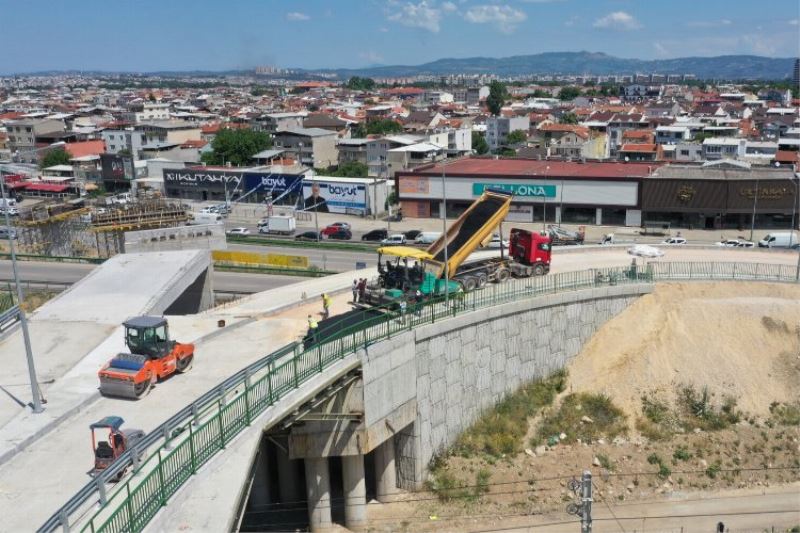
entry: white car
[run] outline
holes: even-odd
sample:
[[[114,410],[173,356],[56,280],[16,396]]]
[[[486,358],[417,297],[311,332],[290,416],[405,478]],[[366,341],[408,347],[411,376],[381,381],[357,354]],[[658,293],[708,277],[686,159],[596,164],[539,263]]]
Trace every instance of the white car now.
[[[715,246],[726,247],[734,247],[751,248],[755,246],[754,242],[744,240],[736,239],[728,239],[721,241],[714,244]]]
[[[401,234],[394,234],[383,240],[382,239],[381,244],[386,245],[402,245],[406,244],[406,240],[405,235]]]
[[[681,237],[672,237],[665,239],[662,243],[662,244],[667,245],[683,245],[687,243],[686,239]]]
[[[228,230],[227,230],[226,234],[230,236],[245,236],[250,235],[250,231],[248,228],[244,227],[235,227],[237,228],[232,228]]]
[[[639,244],[631,247],[627,249],[627,253],[638,257],[649,258],[654,258],[661,257],[665,254],[663,251],[653,246],[643,244]]]
[[[501,239],[500,236],[495,235],[492,239],[487,246],[487,248],[492,249],[500,249],[502,244],[502,249],[508,249],[509,245],[509,240]]]

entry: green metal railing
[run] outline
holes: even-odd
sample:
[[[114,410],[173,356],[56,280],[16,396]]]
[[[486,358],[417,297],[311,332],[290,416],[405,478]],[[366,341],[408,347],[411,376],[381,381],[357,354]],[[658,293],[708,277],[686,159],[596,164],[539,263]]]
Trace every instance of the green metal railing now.
[[[452,295],[447,302],[437,299],[418,306],[410,304],[403,316],[397,313],[367,319],[353,326],[326,333],[319,343],[304,348],[298,344],[288,345],[258,361],[228,379],[148,435],[162,444],[143,462],[133,463],[130,454],[121,457],[129,463],[110,469],[110,475],[132,464],[134,472],[125,476],[110,495],[105,494],[105,478],[90,483],[42,526],[39,531],[53,531],[60,525],[67,529],[70,516],[85,514],[87,505],[101,505],[80,530],[86,532],[140,532],[186,481],[268,408],[335,363],[355,354],[358,349],[416,327],[477,309],[549,294],[614,285],[671,280],[751,280],[795,282],[795,268],[788,266],[739,263],[653,263],[642,269],[632,268],[595,269],[524,279],[512,279],[500,284],[491,284],[472,293]]]

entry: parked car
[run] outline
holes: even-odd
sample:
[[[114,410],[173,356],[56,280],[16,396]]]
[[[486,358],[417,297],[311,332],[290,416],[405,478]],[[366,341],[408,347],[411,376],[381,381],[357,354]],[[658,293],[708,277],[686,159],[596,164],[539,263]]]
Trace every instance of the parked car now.
[[[352,232],[348,229],[344,229],[342,228],[337,230],[326,235],[328,239],[343,240],[348,240],[352,239]]]
[[[343,230],[349,231],[352,229],[348,223],[340,222],[336,222],[329,225],[322,230],[321,234],[328,236],[333,233]]]
[[[411,242],[415,240],[422,232],[421,230],[410,230],[403,232],[403,233],[407,241]]]
[[[235,227],[237,228],[232,228],[226,231],[226,234],[230,236],[245,236],[250,235],[250,231],[248,228],[244,227]]]
[[[665,239],[662,243],[662,244],[669,245],[683,245],[687,243],[686,239],[681,237],[672,237]]]
[[[19,211],[17,207],[11,206],[9,207],[0,207],[0,214],[4,214],[3,215],[7,212],[9,216],[17,216],[19,215]]]
[[[661,257],[665,254],[663,251],[653,246],[643,244],[639,244],[628,248],[627,253],[635,256],[647,258],[652,258]]]
[[[507,250],[509,246],[509,241],[502,239],[499,235],[495,235],[492,239],[487,246],[487,248],[492,249],[500,249],[502,244],[502,248]]]
[[[423,232],[418,235],[414,241],[417,244],[422,244],[429,245],[436,241],[441,235],[441,232]]]
[[[402,245],[406,244],[406,239],[405,235],[401,234],[394,234],[383,240],[382,239],[381,244],[386,245]]]
[[[714,244],[715,246],[726,247],[736,247],[751,248],[755,246],[753,242],[741,239],[728,239],[721,241]]]
[[[6,226],[0,226],[0,239],[17,239],[17,233],[15,228],[10,228]]]
[[[372,241],[379,242],[387,238],[388,238],[388,231],[385,229],[374,229],[362,235],[361,240],[364,241]]]
[[[321,239],[321,235],[319,235],[314,231],[306,231],[295,236],[295,240],[300,241],[317,241]]]

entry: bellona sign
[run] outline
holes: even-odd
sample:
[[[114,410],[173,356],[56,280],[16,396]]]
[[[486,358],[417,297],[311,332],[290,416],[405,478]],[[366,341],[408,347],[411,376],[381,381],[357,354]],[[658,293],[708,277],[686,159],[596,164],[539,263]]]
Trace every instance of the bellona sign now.
[[[492,189],[501,190],[512,194],[516,196],[525,197],[535,197],[556,198],[556,185],[529,184],[519,183],[473,183],[473,196],[479,196],[487,189]]]

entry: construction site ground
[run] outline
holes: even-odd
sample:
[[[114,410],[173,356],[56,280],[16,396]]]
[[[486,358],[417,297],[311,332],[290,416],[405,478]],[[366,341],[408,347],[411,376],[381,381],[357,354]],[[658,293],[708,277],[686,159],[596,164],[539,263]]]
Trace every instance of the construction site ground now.
[[[446,501],[435,491],[397,496],[402,503],[369,507],[378,531],[487,531],[519,524],[549,523],[558,532],[557,523],[576,519],[565,513],[565,505],[578,500],[566,483],[588,469],[593,472],[596,511],[628,517],[628,511],[641,502],[701,501],[695,506],[667,505],[654,515],[672,515],[698,513],[709,501],[741,492],[753,495],[777,492],[788,494],[782,508],[790,512],[734,517],[727,521],[733,532],[754,525],[782,527],[800,525],[800,433],[798,425],[784,425],[771,416],[770,405],[800,402],[797,390],[800,373],[800,286],[745,282],[711,283],[662,283],[601,328],[570,365],[566,388],[549,412],[568,394],[582,392],[605,394],[625,413],[628,431],[624,436],[588,443],[542,443],[533,439],[543,415],[531,418],[519,452],[502,456],[448,456],[437,470],[449,472],[462,487],[461,495]],[[698,391],[707,386],[713,403],[735,396],[742,420],[719,431],[679,430],[662,440],[647,439],[636,428],[636,421],[642,418],[642,397],[657,397],[674,407],[679,389],[692,384]],[[658,522],[646,520],[647,531],[679,531],[682,525],[692,524],[691,531],[700,523],[689,518],[664,522],[663,529],[653,529]],[[476,494],[476,476],[481,470],[489,474]],[[597,531],[621,531],[611,520]],[[748,505],[730,505],[714,512],[743,510]],[[626,522],[627,527],[643,526],[642,520]]]

